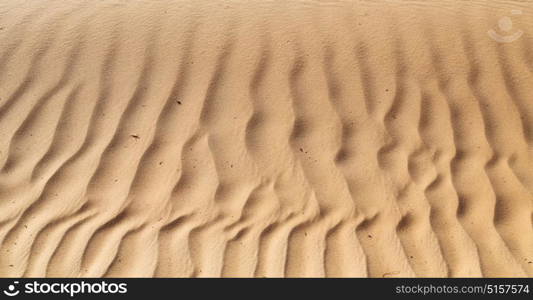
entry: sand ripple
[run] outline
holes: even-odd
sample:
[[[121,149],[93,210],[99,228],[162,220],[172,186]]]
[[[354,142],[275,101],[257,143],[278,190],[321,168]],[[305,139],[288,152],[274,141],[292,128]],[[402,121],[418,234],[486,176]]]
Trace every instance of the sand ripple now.
[[[190,1],[5,1],[0,6],[0,276],[110,277],[125,276],[191,277],[410,276],[454,277],[477,276],[533,276],[533,103],[532,4],[520,1]],[[503,35],[522,29],[522,37],[511,43],[497,43],[486,34],[490,28]],[[507,32],[498,29],[498,20],[508,15],[514,27]]]

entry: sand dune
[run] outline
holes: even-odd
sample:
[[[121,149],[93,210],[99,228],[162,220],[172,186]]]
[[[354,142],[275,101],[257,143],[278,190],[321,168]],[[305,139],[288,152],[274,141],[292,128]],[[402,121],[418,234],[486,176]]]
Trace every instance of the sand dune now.
[[[110,277],[323,277],[406,277],[533,276],[533,52],[533,5],[525,1],[212,1],[118,1],[3,0],[0,7],[0,277]],[[491,31],[508,40],[495,41]]]

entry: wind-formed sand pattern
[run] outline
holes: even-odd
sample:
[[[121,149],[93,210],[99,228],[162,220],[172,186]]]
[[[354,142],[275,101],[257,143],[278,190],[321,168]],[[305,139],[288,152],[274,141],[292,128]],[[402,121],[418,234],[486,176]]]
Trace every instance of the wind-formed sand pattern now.
[[[146,0],[118,1],[3,0],[0,4],[0,275],[10,277],[284,277],[392,277],[533,276],[533,18],[533,5],[527,1],[258,1],[150,1]],[[490,29],[504,37],[520,30],[522,36],[511,42],[497,42],[488,33]]]

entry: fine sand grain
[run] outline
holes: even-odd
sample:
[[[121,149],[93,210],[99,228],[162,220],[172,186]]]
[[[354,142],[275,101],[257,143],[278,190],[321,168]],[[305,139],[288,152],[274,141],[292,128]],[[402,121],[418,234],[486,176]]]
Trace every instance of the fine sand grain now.
[[[223,1],[209,0],[161,1],[138,0],[122,1],[2,0],[0,4],[0,276],[109,277],[234,277],[281,277],[340,276],[401,277],[533,276],[533,4],[528,1],[393,0],[389,1]]]

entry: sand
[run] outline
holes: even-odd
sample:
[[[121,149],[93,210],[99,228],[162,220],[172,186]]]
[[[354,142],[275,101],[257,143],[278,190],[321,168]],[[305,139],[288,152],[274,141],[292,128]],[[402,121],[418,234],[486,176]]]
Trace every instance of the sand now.
[[[11,277],[459,277],[533,276],[533,32],[533,5],[525,1],[310,1],[154,1],[142,0],[120,1],[2,0],[0,8],[0,276]]]

